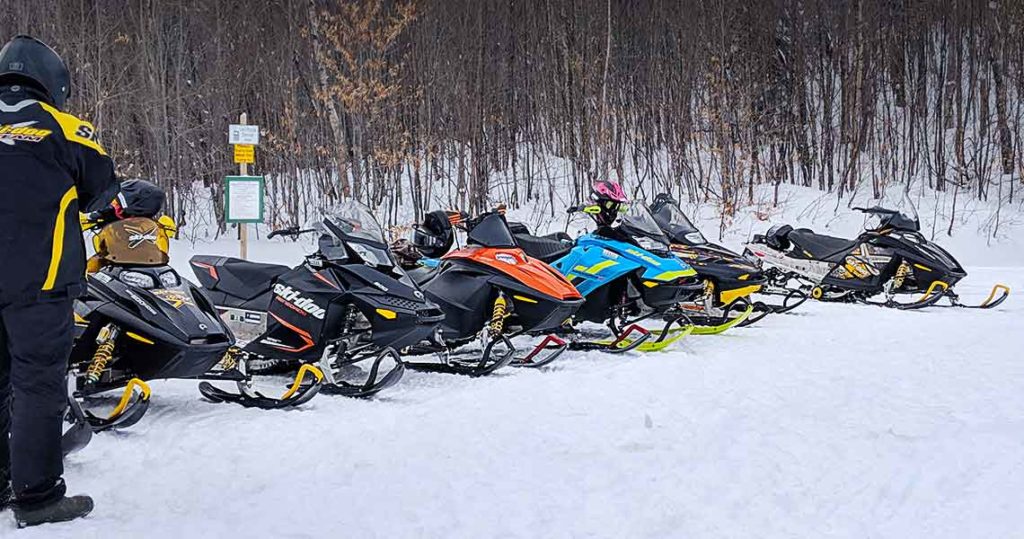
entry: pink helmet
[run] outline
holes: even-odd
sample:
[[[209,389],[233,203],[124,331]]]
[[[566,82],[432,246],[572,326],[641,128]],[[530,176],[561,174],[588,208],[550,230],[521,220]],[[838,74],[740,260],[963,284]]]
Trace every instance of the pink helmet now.
[[[595,202],[602,202],[609,201],[617,203],[627,203],[628,201],[623,188],[618,182],[608,181],[599,181],[594,184],[591,193],[591,199]]]

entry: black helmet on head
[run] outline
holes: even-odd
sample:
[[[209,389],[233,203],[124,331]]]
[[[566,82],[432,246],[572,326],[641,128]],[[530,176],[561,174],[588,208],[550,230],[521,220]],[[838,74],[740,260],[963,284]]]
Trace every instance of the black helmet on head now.
[[[0,85],[23,85],[33,87],[41,92],[54,107],[62,109],[71,94],[71,85],[70,72],[61,57],[50,47],[38,39],[24,35],[18,35],[8,42],[0,51]]]
[[[423,224],[414,228],[411,242],[422,255],[429,258],[437,258],[447,253],[454,243],[454,231],[447,212],[439,210],[428,213],[424,218]]]

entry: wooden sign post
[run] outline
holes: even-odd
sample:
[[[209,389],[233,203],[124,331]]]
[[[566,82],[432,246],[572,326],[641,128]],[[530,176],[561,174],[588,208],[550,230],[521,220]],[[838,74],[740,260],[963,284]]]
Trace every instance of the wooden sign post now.
[[[248,242],[248,223],[258,223],[263,221],[264,205],[264,179],[259,176],[248,176],[248,165],[255,163],[255,146],[259,144],[259,126],[249,126],[246,113],[241,113],[239,124],[229,125],[229,142],[233,147],[234,162],[239,165],[239,176],[230,176],[225,179],[225,212],[226,222],[239,224],[240,257],[247,260]]]

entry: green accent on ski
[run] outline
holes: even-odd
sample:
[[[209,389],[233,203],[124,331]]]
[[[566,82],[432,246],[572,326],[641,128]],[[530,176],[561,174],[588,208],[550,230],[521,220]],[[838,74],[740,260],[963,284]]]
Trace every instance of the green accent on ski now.
[[[647,352],[655,352],[664,350],[692,333],[695,329],[695,325],[688,325],[683,327],[677,327],[668,331],[669,335],[660,341],[654,340],[649,340],[639,345],[634,351]],[[624,348],[635,342],[635,339],[627,339],[618,343],[616,348]],[[597,341],[598,344],[609,346],[615,341],[612,340]],[[656,337],[660,336],[663,332],[662,330],[654,330],[650,333]]]
[[[642,352],[655,352],[664,350],[675,343],[683,339],[695,331],[696,326],[692,325],[674,328],[669,331],[669,335],[661,341],[650,340],[641,344],[635,349]],[[660,335],[663,331],[657,330],[652,334]]]
[[[739,315],[722,324],[715,326],[703,326],[699,325],[695,327],[693,334],[698,335],[715,335],[720,334],[743,322],[745,320],[754,312],[754,305],[748,305],[745,311]]]

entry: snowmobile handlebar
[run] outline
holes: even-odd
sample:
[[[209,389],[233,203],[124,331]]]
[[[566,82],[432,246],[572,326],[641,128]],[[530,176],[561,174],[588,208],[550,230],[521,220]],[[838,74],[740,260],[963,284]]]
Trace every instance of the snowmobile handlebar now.
[[[284,236],[293,238],[306,233],[315,232],[315,229],[301,229],[296,225],[282,229],[275,230],[268,234],[267,239],[271,239],[278,236]]]
[[[880,207],[881,206],[875,206],[870,208],[858,207],[854,207],[853,210],[868,214],[889,215],[896,215],[901,212]]]

